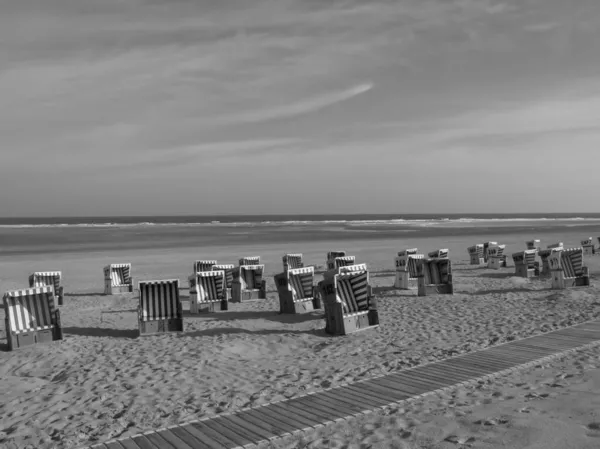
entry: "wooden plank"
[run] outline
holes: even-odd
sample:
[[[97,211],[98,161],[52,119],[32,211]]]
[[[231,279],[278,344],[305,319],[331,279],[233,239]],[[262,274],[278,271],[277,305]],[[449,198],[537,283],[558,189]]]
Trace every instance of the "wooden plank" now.
[[[461,359],[453,359],[446,362],[445,363],[450,366],[454,367],[458,369],[462,369],[466,374],[472,374],[473,378],[485,376],[496,372],[495,368],[487,367],[483,367],[476,365],[472,364],[468,364],[468,362]]]
[[[391,375],[386,377],[374,380],[374,384],[379,385],[385,386],[398,391],[405,393],[409,397],[415,396],[423,393],[429,390],[422,386],[416,386],[407,382],[405,379],[398,375]]]
[[[246,429],[249,437],[251,437],[254,443],[258,444],[259,441],[266,440],[273,438],[272,432],[266,430],[260,427],[256,426],[248,421],[246,421],[235,415],[229,415],[220,417],[223,419],[225,425],[229,427],[230,423],[234,424],[238,426]]]
[[[186,441],[181,440],[174,435],[169,429],[165,429],[156,433],[159,437],[166,441],[170,446],[164,445],[165,449],[171,447],[175,449],[195,449],[184,442]]]
[[[359,394],[368,395],[387,403],[387,404],[395,402],[390,396],[389,394],[384,393],[378,389],[372,388],[374,387],[367,382],[360,382],[362,383],[345,386],[346,389],[356,392]]]
[[[222,444],[226,441],[231,445],[227,447],[233,447],[242,446],[253,442],[250,439],[243,435],[239,435],[237,432],[230,429],[225,426],[220,422],[218,418],[212,418],[207,420],[202,421],[193,424],[205,426],[213,431],[221,439],[217,440]],[[244,432],[242,428],[242,432]]]
[[[151,432],[144,435],[152,444],[158,448],[163,449],[179,449],[175,447],[174,447],[165,440],[160,437],[157,432]]]
[[[307,427],[313,427],[319,423],[319,420],[314,417],[308,418],[304,416],[297,413],[294,413],[291,409],[283,407],[278,403],[275,403],[263,408],[263,410],[271,415],[280,419],[284,419],[291,424],[295,424],[298,429],[301,429]]]
[[[527,344],[532,344],[537,345],[539,344],[548,345],[549,348],[560,350],[566,347],[570,348],[572,345],[566,342],[558,342],[548,335],[543,337],[537,337],[527,342]]]
[[[296,407],[305,407],[305,408],[318,410],[320,414],[324,414],[331,415],[334,419],[345,418],[350,415],[344,411],[338,409],[334,409],[328,404],[324,404],[313,399],[314,395],[304,396],[306,397],[297,398],[288,402]]]
[[[309,406],[299,401],[294,400],[290,400],[279,403],[280,406],[285,408],[289,410],[293,413],[297,414],[306,418],[318,420],[318,422],[322,422],[334,420],[338,417],[329,410],[323,411],[313,406]]]
[[[507,368],[507,363],[496,362],[489,360],[485,361],[473,356],[468,357],[462,357],[459,359],[455,359],[455,363],[459,364],[462,366],[468,367],[470,369],[476,367],[478,367],[490,370],[489,373],[500,371]]]
[[[122,445],[117,441],[112,441],[104,443],[104,445],[106,448],[107,449],[123,449]]]
[[[291,433],[294,429],[285,424],[280,422],[279,420],[275,420],[264,414],[260,414],[258,411],[261,407],[253,409],[244,411],[243,414],[238,414],[239,417],[245,420],[247,420],[258,426],[260,426],[262,422],[271,430],[274,436],[278,436],[291,435]]]
[[[124,449],[140,449],[138,445],[130,438],[128,438],[120,440],[120,442]]]
[[[583,336],[577,336],[561,334],[554,334],[552,335],[548,335],[547,338],[559,340],[570,343],[575,346],[573,347],[582,346],[590,342],[595,340],[595,338],[587,338]]]
[[[335,398],[328,396],[323,395],[326,392],[321,392],[311,396],[310,403],[317,404],[321,406],[321,408],[326,407],[330,409],[338,411],[342,413],[342,417],[346,417],[351,416],[361,411],[356,409],[358,408],[353,404],[349,405]]]
[[[494,354],[489,354],[477,355],[473,354],[469,360],[473,360],[482,363],[497,363],[500,367],[504,365],[504,368],[500,368],[499,371],[525,363],[530,360],[530,358],[517,355],[517,354],[504,355]]]
[[[428,376],[426,369],[422,372],[411,370],[407,371],[403,371],[403,377],[410,378],[417,380],[424,384],[429,386],[433,389],[444,388],[448,386],[452,385],[452,383],[445,380],[441,380],[432,376]]]
[[[187,444],[191,447],[195,449],[210,449],[209,445],[195,437],[191,434],[183,429],[181,425],[176,427],[171,429],[171,430],[176,436]]]
[[[494,352],[505,353],[515,353],[515,352],[524,354],[528,354],[533,358],[531,359],[545,357],[551,354],[552,352],[551,350],[535,348],[528,347],[522,346],[516,346],[514,345],[510,347],[497,347],[493,349]]]
[[[318,398],[325,400],[330,400],[334,407],[343,407],[351,411],[350,415],[351,414],[360,413],[368,409],[368,408],[351,400],[341,396],[337,396],[331,391],[325,391],[318,394]]]
[[[542,341],[543,340],[530,341],[526,343],[520,344],[516,344],[517,348],[518,346],[531,347],[535,347],[543,349],[547,349],[551,351],[551,354],[547,354],[549,355],[560,352],[566,349],[571,349],[572,345],[556,343],[547,339]]]
[[[427,376],[433,379],[438,379],[442,381],[447,378],[448,385],[454,385],[471,379],[473,376],[466,374],[458,372],[458,371],[449,369],[449,367],[439,366],[436,364],[431,364],[414,370],[415,373],[420,375],[426,373]]]
[[[384,400],[374,395],[370,394],[364,390],[358,389],[353,389],[345,387],[334,389],[336,395],[342,396],[346,398],[355,400],[357,404],[360,404],[363,408],[367,409],[371,409],[382,406],[385,406],[389,404],[389,400]]]
[[[367,382],[361,383],[361,388],[364,388],[370,391],[374,391],[379,393],[385,397],[387,397],[393,402],[405,399],[411,396],[410,394],[389,388],[389,387],[375,383],[376,379],[372,379]]]
[[[142,449],[161,449],[156,447],[143,435],[139,435],[141,436],[136,436],[132,437],[132,440]]]
[[[291,434],[293,431],[306,427],[302,423],[292,417],[285,415],[286,416],[281,416],[274,412],[268,409],[269,406],[256,408],[255,411],[259,419],[271,420],[271,422],[276,422],[280,428],[281,428],[286,432]]]
[[[223,449],[224,446],[218,441],[199,429],[193,426],[192,423],[190,423],[179,427],[189,433],[194,437],[209,446],[210,449]]]
[[[568,329],[557,332],[557,335],[580,336],[587,338],[591,340],[596,340],[600,339],[600,331],[592,331],[583,329],[575,330]]]

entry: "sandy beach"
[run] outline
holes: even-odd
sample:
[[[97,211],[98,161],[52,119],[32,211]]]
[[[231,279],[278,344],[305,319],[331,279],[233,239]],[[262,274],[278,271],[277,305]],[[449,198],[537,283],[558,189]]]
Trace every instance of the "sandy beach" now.
[[[285,398],[390,372],[600,317],[597,282],[600,256],[584,259],[591,272],[592,287],[552,291],[548,279],[527,280],[514,277],[514,265],[497,271],[468,265],[467,246],[490,239],[507,245],[506,254],[524,249],[526,239],[541,238],[543,246],[560,241],[575,247],[586,234],[567,229],[542,235],[510,234],[433,237],[244,245],[233,247],[209,246],[171,249],[82,252],[11,256],[0,259],[0,289],[4,291],[25,286],[28,274],[36,270],[62,270],[66,295],[61,311],[64,341],[11,352],[0,352],[0,446],[4,448],[74,448]],[[434,395],[388,413],[361,419],[359,425],[343,424],[292,440],[281,440],[270,445],[275,448],[312,447],[352,448],[549,447],[597,447],[600,418],[591,414],[598,407],[599,351],[589,351],[526,372],[452,394]],[[132,262],[134,280],[179,278],[185,288],[194,259],[216,259],[221,263],[235,263],[243,255],[260,255],[267,272],[267,300],[230,305],[230,311],[194,317],[184,312],[184,333],[138,338],[135,294],[104,297],[102,267],[109,262]],[[322,311],[292,316],[278,315],[279,303],[272,276],[282,270],[281,256],[286,253],[303,252],[305,263],[322,270],[327,250],[343,249],[369,266],[380,312],[381,327],[344,337],[326,336]],[[416,292],[393,289],[395,252],[414,246],[425,252],[448,247],[454,270],[455,295],[416,297]],[[185,312],[189,307],[187,289],[181,290]],[[577,444],[551,437],[558,434],[563,439],[572,434]],[[3,314],[1,317],[0,338],[5,338]],[[563,431],[556,422],[567,416]]]

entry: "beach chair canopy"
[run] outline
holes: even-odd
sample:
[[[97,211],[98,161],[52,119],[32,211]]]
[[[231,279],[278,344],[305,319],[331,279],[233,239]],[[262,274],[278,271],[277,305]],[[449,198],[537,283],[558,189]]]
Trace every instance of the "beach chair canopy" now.
[[[131,276],[131,264],[127,263],[123,263],[121,264],[111,264],[104,267],[104,275],[106,280],[110,279],[112,286],[116,286],[131,285],[132,281]]]
[[[58,293],[62,277],[61,272],[59,271],[49,271],[45,272],[36,272],[32,273],[29,277],[29,287],[37,287],[52,286],[56,295]]]
[[[234,265],[232,264],[217,264],[212,267],[213,272],[214,271],[223,271],[225,274],[225,288],[232,288],[233,276]]]
[[[143,321],[149,321],[169,319],[181,318],[180,312],[179,284],[179,280],[176,279],[172,280],[166,280],[144,281],[139,282],[138,286],[140,293],[139,303],[141,311],[140,318]]]
[[[515,265],[527,265],[528,268],[535,268],[535,261],[537,250],[525,250],[515,253],[513,253],[512,256]]]
[[[420,260],[424,259],[424,254],[411,254],[409,255],[401,256],[397,256],[395,259],[396,271],[405,271],[409,272],[410,277],[416,277],[418,274],[418,264]]]
[[[284,255],[282,259],[283,263],[284,269],[290,269],[301,268],[304,266],[303,263],[303,255],[300,253],[297,253],[293,254],[288,254]]]
[[[6,316],[8,318],[9,330],[13,333],[17,334],[32,331],[42,330],[51,328],[56,325],[55,318],[54,292],[52,286],[46,286],[19,290],[9,291],[5,293],[3,299]]]
[[[447,258],[449,253],[449,250],[447,249],[439,249],[428,253],[428,257],[433,258]]]
[[[593,238],[591,237],[588,238],[583,240],[581,240],[581,245],[584,246],[592,246],[593,244]]]
[[[305,268],[298,268],[287,270],[288,281],[288,285],[294,294],[296,299],[313,299],[314,271],[314,267],[307,267]]]
[[[207,271],[211,271],[213,266],[217,264],[217,260],[197,260],[194,262],[194,266],[193,273],[203,272]]]
[[[369,280],[369,273],[365,264],[358,264],[360,265],[349,266],[341,268],[339,273],[335,275],[336,301],[342,303],[344,313],[353,313],[368,310],[369,306],[368,290]]]
[[[327,260],[331,260],[336,258],[337,257],[342,257],[346,256],[346,251],[329,251],[327,254]]]
[[[506,247],[506,245],[501,245],[493,244],[495,245],[490,245],[488,248],[488,255],[494,257],[502,257],[503,255],[504,250]]]
[[[205,271],[196,273],[197,279],[197,295],[198,301],[213,301],[225,299],[225,271]]]
[[[401,251],[400,250],[397,254],[397,256],[402,257],[410,255],[415,255],[418,253],[418,249],[416,248],[410,248],[412,249],[408,249]]]
[[[264,265],[245,265],[239,267],[239,276],[241,283],[242,290],[261,289],[264,269]]]
[[[355,256],[341,256],[336,258],[332,260],[334,260],[334,268],[345,267],[345,266],[354,265],[355,261]]]
[[[484,246],[483,244],[477,244],[470,247],[468,247],[468,250],[469,254],[477,254],[481,257],[479,258],[483,258],[483,254]]]
[[[242,266],[247,265],[251,265],[255,266],[260,265],[260,256],[248,256],[239,259],[239,265]]]

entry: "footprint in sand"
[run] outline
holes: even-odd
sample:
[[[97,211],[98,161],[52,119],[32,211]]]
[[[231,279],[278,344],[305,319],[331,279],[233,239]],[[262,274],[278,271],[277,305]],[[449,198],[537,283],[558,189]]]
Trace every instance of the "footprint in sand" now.
[[[473,437],[458,436],[454,435],[450,435],[444,439],[444,441],[448,442],[467,447],[471,447],[473,442],[475,442],[475,438]]]

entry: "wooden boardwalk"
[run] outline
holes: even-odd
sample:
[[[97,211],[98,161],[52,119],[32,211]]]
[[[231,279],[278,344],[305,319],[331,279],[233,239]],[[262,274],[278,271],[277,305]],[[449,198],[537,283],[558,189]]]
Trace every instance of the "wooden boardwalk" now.
[[[511,342],[390,374],[328,389],[292,399],[241,410],[146,433],[87,447],[97,449],[216,449],[249,447],[262,442],[312,429],[387,407],[398,402],[413,400],[422,396],[505,374],[546,361],[566,353],[600,344],[600,321],[593,321]]]

